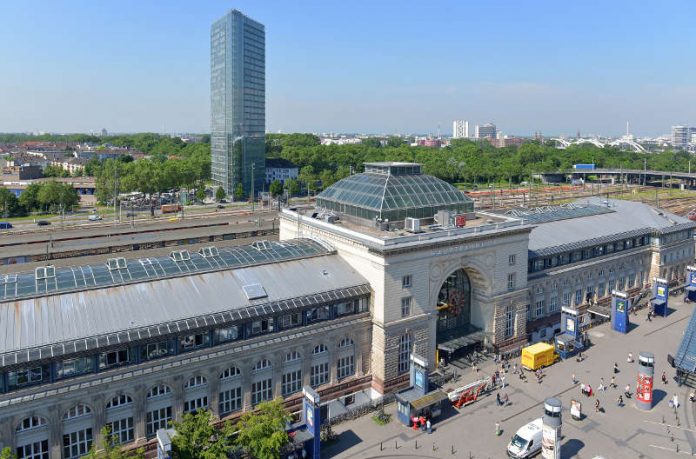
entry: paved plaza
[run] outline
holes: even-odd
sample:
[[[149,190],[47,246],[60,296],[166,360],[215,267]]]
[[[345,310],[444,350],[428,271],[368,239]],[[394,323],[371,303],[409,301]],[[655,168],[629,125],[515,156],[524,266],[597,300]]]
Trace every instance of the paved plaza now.
[[[511,403],[505,407],[497,406],[495,392],[458,411],[448,406],[443,415],[434,424],[434,431],[431,435],[402,426],[396,419],[394,403],[386,411],[392,414],[392,421],[386,426],[377,426],[369,416],[338,425],[333,430],[340,436],[338,441],[322,450],[322,457],[343,458],[446,458],[506,458],[506,445],[518,428],[543,414],[543,399],[556,395],[563,403],[562,458],[591,459],[598,455],[608,459],[629,458],[664,458],[690,456],[696,451],[696,423],[694,412],[696,405],[688,401],[689,387],[678,387],[673,379],[675,372],[667,363],[667,353],[675,354],[694,306],[670,297],[671,312],[667,318],[657,318],[647,323],[645,309],[631,318],[633,327],[626,336],[612,331],[608,322],[588,330],[593,346],[585,353],[586,359],[582,362],[570,359],[547,368],[541,385],[529,372],[526,384],[510,372],[506,377],[507,388],[500,389],[501,395],[508,393]],[[655,405],[651,411],[642,411],[634,407],[634,398],[624,400],[625,406],[617,407],[617,397],[628,383],[635,392],[638,365],[626,363],[629,351],[636,359],[640,351],[654,352],[656,358],[654,391]],[[602,378],[609,386],[615,361],[620,371],[616,375],[617,388],[608,388],[590,399],[580,394],[580,383],[590,384],[596,392]],[[477,376],[471,368],[462,373],[457,385],[472,381],[495,370],[493,362],[486,362]],[[585,419],[574,421],[568,413],[571,399],[581,400]],[[679,396],[680,406],[675,412],[668,404],[675,393]],[[502,436],[495,436],[495,421],[501,422]],[[604,413],[595,413],[595,399],[599,400]],[[666,386],[661,380],[662,371],[666,371],[668,378]],[[573,373],[579,381],[576,385],[572,380]]]

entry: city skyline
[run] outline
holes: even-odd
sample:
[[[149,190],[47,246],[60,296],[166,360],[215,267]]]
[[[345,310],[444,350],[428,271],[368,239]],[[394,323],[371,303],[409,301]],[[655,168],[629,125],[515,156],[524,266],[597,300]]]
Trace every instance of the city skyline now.
[[[229,4],[205,2],[193,10],[184,2],[114,2],[96,5],[76,0],[55,5],[44,1],[31,8],[19,1],[5,4],[6,17],[14,17],[0,32],[6,71],[0,77],[0,132],[87,132],[104,128],[112,132],[209,132],[209,25],[233,7],[267,25],[267,132],[435,133],[439,127],[445,133],[455,118],[494,123],[505,133],[527,135],[536,132],[571,135],[577,131],[616,136],[623,134],[626,119],[636,135],[667,135],[672,125],[692,125],[696,119],[696,87],[689,79],[694,64],[685,59],[673,71],[675,58],[696,40],[688,33],[694,4],[673,1],[659,9],[640,8],[626,1],[601,6],[602,16],[590,3],[580,6],[538,2],[531,7],[500,2],[464,5],[446,2],[427,8],[396,8],[396,4],[329,5],[307,2],[291,8],[281,3],[240,1]]]

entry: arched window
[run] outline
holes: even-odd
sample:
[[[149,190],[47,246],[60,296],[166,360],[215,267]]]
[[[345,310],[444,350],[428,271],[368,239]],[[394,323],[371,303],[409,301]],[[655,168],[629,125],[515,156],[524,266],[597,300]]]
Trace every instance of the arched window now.
[[[91,409],[87,405],[81,404],[77,404],[67,411],[63,416],[63,420],[68,420],[84,416],[91,414]]]
[[[130,396],[123,394],[116,396],[109,401],[106,406],[107,409],[114,408],[121,406],[127,405],[133,403],[133,399]]]
[[[299,352],[295,351],[291,351],[286,354],[285,362],[292,362],[297,361],[301,359],[301,356]]]
[[[315,346],[313,350],[313,355],[317,355],[326,352],[328,352],[328,347],[323,344],[318,344],[320,345]]]
[[[398,356],[398,373],[406,373],[409,369],[409,360],[411,349],[411,336],[408,332],[400,337],[399,349]]]
[[[271,368],[271,363],[270,361],[266,359],[262,359],[257,362],[253,368],[254,371],[265,370],[263,369]]]
[[[26,418],[25,418],[18,424],[16,428],[16,432],[20,432],[28,430],[46,426],[47,422],[45,418],[38,416],[31,416]]]
[[[184,388],[185,389],[189,389],[203,386],[207,384],[207,380],[204,376],[198,375],[193,377],[192,377],[185,383]]]
[[[241,371],[235,366],[233,366],[226,369],[221,373],[220,378],[221,379],[226,379],[241,375]]]
[[[354,344],[353,340],[349,338],[343,338],[340,342],[339,344],[339,348],[344,348],[353,346]]]
[[[170,387],[166,385],[162,384],[156,386],[154,386],[148,391],[147,395],[147,399],[150,399],[168,394],[170,394],[172,391]]]

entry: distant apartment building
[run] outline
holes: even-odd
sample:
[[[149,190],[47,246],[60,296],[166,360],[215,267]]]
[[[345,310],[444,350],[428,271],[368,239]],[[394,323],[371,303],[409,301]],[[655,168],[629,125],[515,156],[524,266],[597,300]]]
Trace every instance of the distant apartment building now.
[[[278,179],[284,185],[286,180],[297,179],[299,171],[299,167],[286,159],[278,158],[268,158],[266,161],[266,184],[269,184]]]
[[[486,123],[482,125],[476,125],[475,132],[475,138],[480,139],[486,138],[493,139],[497,139],[497,129],[494,123]]]
[[[347,137],[343,136],[339,138],[329,137],[321,138],[320,141],[321,145],[346,145],[361,144],[363,139],[356,137]]]
[[[453,123],[453,128],[452,137],[453,139],[464,138],[469,138],[469,122],[466,120],[454,120]]]
[[[250,195],[252,190],[261,191],[265,180],[265,27],[236,10],[232,10],[211,26],[211,173],[213,182],[231,195],[241,183],[244,195]]]
[[[688,146],[690,138],[690,130],[688,127],[679,125],[680,126],[672,126],[672,143],[673,147],[682,149],[686,149]]]
[[[440,139],[424,138],[417,138],[415,142],[416,146],[422,146],[434,148],[438,148],[442,146],[442,142]]]

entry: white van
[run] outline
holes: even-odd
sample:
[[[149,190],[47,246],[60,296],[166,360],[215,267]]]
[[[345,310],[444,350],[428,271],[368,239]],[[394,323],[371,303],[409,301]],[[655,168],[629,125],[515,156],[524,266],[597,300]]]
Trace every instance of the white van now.
[[[542,429],[543,421],[541,417],[521,427],[516,433],[508,445],[507,450],[508,456],[518,459],[532,457],[541,451],[542,435]]]

